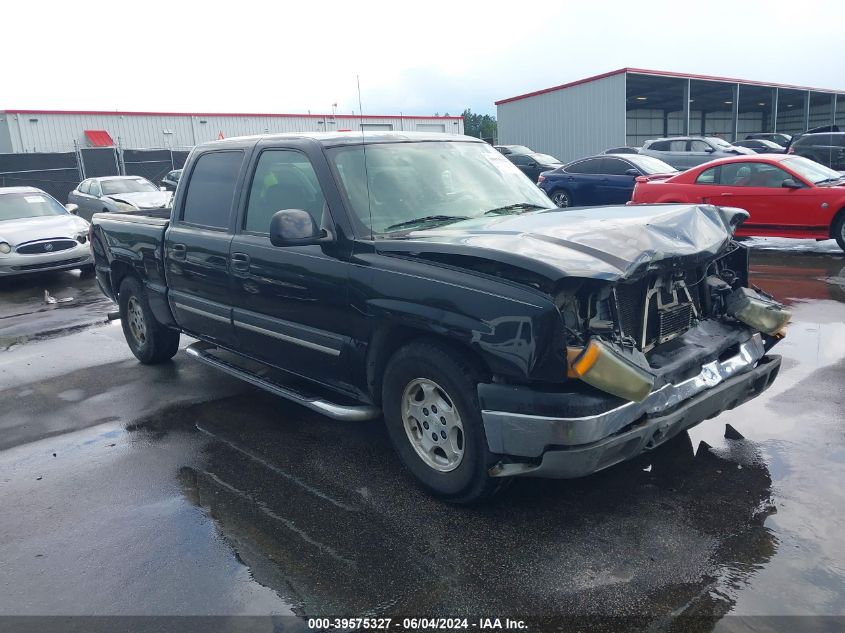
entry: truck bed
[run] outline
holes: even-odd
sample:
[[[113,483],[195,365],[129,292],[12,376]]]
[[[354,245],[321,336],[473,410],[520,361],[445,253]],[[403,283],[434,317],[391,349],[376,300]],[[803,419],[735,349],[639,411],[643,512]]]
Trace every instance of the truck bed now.
[[[170,220],[168,211],[168,217],[162,217],[160,211],[150,213],[96,213],[92,218],[91,229],[92,244],[95,260],[95,266],[98,283],[105,294],[116,301],[120,283],[125,272],[135,269],[149,290],[164,289],[163,249],[164,235]]]

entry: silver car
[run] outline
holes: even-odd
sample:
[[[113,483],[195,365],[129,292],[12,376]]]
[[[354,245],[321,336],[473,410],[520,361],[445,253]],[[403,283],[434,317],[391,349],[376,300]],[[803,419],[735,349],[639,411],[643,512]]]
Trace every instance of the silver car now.
[[[148,180],[139,176],[111,176],[107,177],[90,178],[79,184],[68,196],[68,202],[79,206],[79,215],[87,220],[91,220],[92,214],[100,212],[128,212],[140,210],[149,210],[167,208],[173,193],[161,190]]]
[[[75,215],[75,205],[68,204],[66,208],[44,191],[30,187],[0,187],[0,278],[39,272],[72,269],[76,268],[89,269],[93,267],[93,258],[88,241],[89,222]]]
[[[685,170],[715,159],[735,156],[741,154],[755,154],[753,150],[735,146],[721,138],[713,137],[680,137],[662,138],[646,141],[639,153],[660,159],[678,170]]]

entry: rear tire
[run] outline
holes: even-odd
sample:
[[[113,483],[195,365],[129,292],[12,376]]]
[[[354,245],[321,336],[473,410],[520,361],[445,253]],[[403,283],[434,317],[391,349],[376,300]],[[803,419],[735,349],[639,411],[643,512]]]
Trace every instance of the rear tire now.
[[[119,292],[119,308],[124,336],[132,352],[142,364],[158,364],[171,359],[178,351],[180,336],[179,331],[168,328],[157,322],[150,308],[146,293],[141,283],[135,277],[126,277],[121,284]]]
[[[564,190],[558,190],[551,195],[551,199],[554,204],[560,208],[567,208],[573,206],[572,200],[571,196],[568,191]]]
[[[832,233],[840,248],[845,252],[845,212],[841,213],[840,214],[833,227]]]
[[[497,456],[489,452],[477,395],[477,385],[483,378],[482,373],[465,356],[435,341],[417,341],[399,350],[388,363],[384,373],[382,397],[385,422],[391,442],[404,465],[422,487],[434,495],[453,503],[471,503],[490,496],[500,488],[504,480],[489,477],[488,471],[498,461]]]

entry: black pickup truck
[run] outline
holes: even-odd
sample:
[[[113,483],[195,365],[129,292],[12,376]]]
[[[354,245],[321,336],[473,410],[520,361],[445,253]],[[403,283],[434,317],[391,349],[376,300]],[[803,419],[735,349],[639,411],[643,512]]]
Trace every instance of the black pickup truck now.
[[[97,280],[105,294],[117,301],[127,342],[141,363],[160,363],[175,356],[182,331],[199,340],[185,350],[195,358],[333,418],[353,421],[383,417],[394,447],[407,468],[426,489],[453,502],[468,502],[489,495],[511,476],[581,477],[654,448],[685,429],[761,394],[775,379],[781,359],[767,353],[782,335],[790,314],[763,292],[748,288],[748,251],[731,237],[747,214],[738,209],[693,205],[650,205],[560,210],[506,158],[484,143],[464,136],[386,133],[337,133],[229,139],[200,145],[190,154],[176,192],[170,220],[140,215],[96,214],[91,225]]]

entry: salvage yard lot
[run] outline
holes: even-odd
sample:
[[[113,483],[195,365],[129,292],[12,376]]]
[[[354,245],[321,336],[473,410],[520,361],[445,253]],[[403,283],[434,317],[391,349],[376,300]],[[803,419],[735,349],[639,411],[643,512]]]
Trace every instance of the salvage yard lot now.
[[[774,350],[785,357],[779,380],[758,399],[705,423],[641,459],[577,481],[518,480],[490,503],[466,508],[443,505],[419,490],[404,472],[391,449],[381,421],[354,423],[332,421],[198,365],[181,351],[170,365],[141,367],[126,347],[118,322],[105,322],[112,305],[99,297],[93,280],[66,272],[0,287],[0,408],[0,494],[7,509],[0,518],[0,611],[5,614],[220,614],[373,615],[633,616],[658,627],[684,614],[753,615],[843,614],[845,599],[845,521],[843,407],[845,400],[845,258],[826,244],[752,240],[752,281],[789,305],[794,314],[787,338]],[[45,307],[43,290],[75,301]],[[746,439],[724,439],[725,423],[734,426]]]

